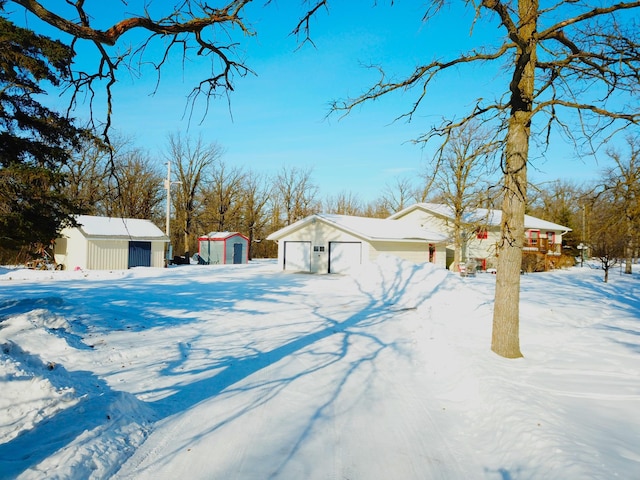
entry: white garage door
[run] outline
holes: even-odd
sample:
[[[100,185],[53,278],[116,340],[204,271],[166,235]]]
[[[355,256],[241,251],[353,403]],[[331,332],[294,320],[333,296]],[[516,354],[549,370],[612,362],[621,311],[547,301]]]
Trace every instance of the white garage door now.
[[[329,273],[344,273],[349,271],[353,267],[361,264],[362,242],[329,242]]]
[[[286,241],[284,245],[284,271],[298,271],[311,272],[311,242]]]

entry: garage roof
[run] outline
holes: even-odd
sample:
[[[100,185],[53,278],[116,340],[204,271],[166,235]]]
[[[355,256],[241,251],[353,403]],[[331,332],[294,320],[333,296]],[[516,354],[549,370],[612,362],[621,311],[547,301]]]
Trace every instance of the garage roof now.
[[[464,221],[471,224],[484,224],[490,226],[501,226],[502,210],[478,208],[468,212],[465,216]],[[417,203],[406,208],[390,216],[389,219],[396,219],[401,217],[414,210],[420,209],[449,219],[453,219],[453,210],[447,205],[432,203]],[[525,229],[534,229],[568,232],[572,230],[568,227],[551,222],[535,217],[529,215],[525,215]]]
[[[267,240],[278,240],[303,227],[313,222],[320,221],[342,230],[370,241],[418,241],[443,242],[447,240],[445,236],[416,226],[393,220],[333,214],[314,214],[279,230],[268,236]]]
[[[124,237],[132,239],[139,239],[169,241],[168,239],[160,229],[149,220],[143,219],[117,218],[94,216],[84,215],[75,216],[80,230],[85,237],[95,237],[118,238]]]

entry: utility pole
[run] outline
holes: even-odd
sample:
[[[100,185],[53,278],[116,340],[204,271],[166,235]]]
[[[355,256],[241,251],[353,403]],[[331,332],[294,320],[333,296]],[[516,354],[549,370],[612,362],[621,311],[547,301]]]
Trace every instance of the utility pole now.
[[[164,187],[167,191],[166,200],[167,201],[166,206],[166,225],[165,232],[166,236],[170,237],[170,214],[171,196],[170,192],[171,182],[171,161],[167,162],[168,170],[167,178],[164,181]]]
[[[166,216],[166,222],[165,233],[169,240],[166,259],[167,261],[167,265],[172,256],[172,249],[170,233],[170,219],[171,197],[171,185],[176,184],[180,184],[183,182],[171,182],[171,161],[168,161],[167,164],[168,170],[167,177],[164,181],[164,187],[167,191]]]
[[[584,262],[585,253],[584,251],[586,247],[586,204],[583,204],[582,213],[582,238],[583,236],[582,242],[583,248],[581,252],[581,267],[583,266]]]

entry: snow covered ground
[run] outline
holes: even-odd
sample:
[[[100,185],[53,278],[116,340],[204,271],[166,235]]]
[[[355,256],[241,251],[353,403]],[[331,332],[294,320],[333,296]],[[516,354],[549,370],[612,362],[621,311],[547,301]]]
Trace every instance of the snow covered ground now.
[[[640,278],[616,273],[604,284],[602,271],[586,267],[522,276],[521,343],[525,359],[505,360],[489,352],[494,276],[487,273],[466,279],[428,265],[415,265],[387,257],[348,276],[284,274],[270,261],[238,266],[196,266],[104,272],[58,272],[0,268],[0,478],[259,479],[630,479],[640,476]]]

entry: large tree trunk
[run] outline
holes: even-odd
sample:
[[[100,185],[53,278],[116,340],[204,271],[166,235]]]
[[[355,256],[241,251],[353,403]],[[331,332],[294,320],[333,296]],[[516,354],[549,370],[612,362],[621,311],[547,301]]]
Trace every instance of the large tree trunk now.
[[[186,221],[185,219],[184,238],[184,257],[186,261],[189,258],[190,254],[189,250],[190,248],[190,242],[189,244],[190,236],[190,219],[187,215]]]
[[[524,219],[526,199],[526,165],[528,148],[529,126],[525,120],[530,117],[521,112],[510,119],[506,150],[504,186],[505,190],[502,206],[501,231],[501,240],[498,246],[498,259],[492,335],[492,350],[499,355],[508,358],[517,358],[522,356],[519,343],[519,314],[520,276],[522,260],[522,249],[524,237]]]
[[[626,225],[627,229],[626,236],[627,239],[625,245],[625,274],[632,274],[633,253],[634,247],[634,234],[633,221],[627,215]]]
[[[501,240],[498,246],[498,259],[492,337],[492,350],[499,355],[508,358],[522,357],[519,341],[519,317],[520,277],[524,236],[524,220],[527,192],[527,168],[534,88],[536,53],[536,31],[538,11],[538,0],[519,0],[518,5],[520,24],[511,36],[519,46],[511,86],[511,114],[509,119],[504,162],[504,194],[502,207]]]
[[[457,220],[454,226],[454,257],[453,264],[451,270],[455,272],[460,272],[460,265],[462,261],[462,249],[461,228]]]

